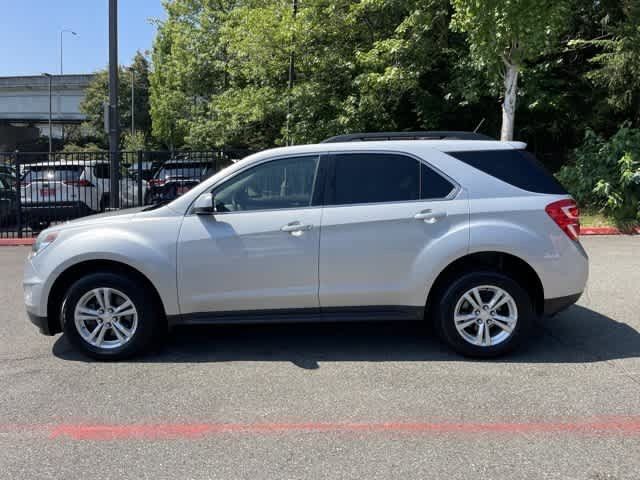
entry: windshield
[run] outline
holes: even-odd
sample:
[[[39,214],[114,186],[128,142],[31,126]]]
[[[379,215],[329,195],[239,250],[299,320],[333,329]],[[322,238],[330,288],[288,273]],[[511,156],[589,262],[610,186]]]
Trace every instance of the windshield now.
[[[23,178],[23,183],[29,183],[39,181],[69,181],[78,180],[82,174],[83,168],[82,166],[70,166],[31,166],[25,174]]]

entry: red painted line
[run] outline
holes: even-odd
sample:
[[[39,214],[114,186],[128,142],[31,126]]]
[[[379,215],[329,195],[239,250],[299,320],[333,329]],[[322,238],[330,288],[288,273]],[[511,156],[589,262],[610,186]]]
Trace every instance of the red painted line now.
[[[20,238],[0,238],[0,246],[29,246],[34,244],[36,238],[30,237],[22,237]]]
[[[417,423],[286,423],[243,424],[223,423],[179,424],[143,424],[121,425],[97,424],[70,424],[53,426],[49,430],[49,438],[54,439],[88,440],[95,441],[118,440],[176,440],[199,439],[209,436],[231,434],[256,434],[260,435],[294,433],[402,433],[425,434],[574,434],[597,435],[640,435],[640,417],[615,417],[576,422],[494,423],[453,423],[447,422]]]

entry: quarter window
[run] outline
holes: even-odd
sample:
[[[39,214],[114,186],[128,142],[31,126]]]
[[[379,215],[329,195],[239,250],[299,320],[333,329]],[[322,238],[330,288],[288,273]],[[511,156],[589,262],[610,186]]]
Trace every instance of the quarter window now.
[[[455,189],[454,185],[441,175],[432,169],[421,163],[421,199],[441,199],[446,197]]]
[[[267,163],[259,165],[240,174],[214,191],[214,204],[217,212],[229,212],[306,207],[311,205],[318,160],[318,156],[305,156],[271,161]]]

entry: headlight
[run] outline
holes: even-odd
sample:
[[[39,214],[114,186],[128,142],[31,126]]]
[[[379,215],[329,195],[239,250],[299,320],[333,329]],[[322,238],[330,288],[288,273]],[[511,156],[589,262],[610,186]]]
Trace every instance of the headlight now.
[[[37,255],[39,253],[56,240],[58,233],[54,232],[55,233],[42,232],[37,238],[35,242],[32,247],[33,255]]]

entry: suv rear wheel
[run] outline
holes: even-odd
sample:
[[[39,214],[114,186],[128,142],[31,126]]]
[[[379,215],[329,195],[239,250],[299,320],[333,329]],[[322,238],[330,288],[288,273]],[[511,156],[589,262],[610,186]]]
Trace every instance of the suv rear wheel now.
[[[156,307],[138,284],[122,274],[106,272],[87,275],[72,285],[67,293],[62,306],[63,330],[71,342],[89,356],[101,360],[117,360],[126,358],[143,351],[151,345],[160,315]]]
[[[466,356],[484,358],[499,356],[516,348],[529,334],[534,318],[531,299],[518,283],[502,273],[484,271],[466,274],[454,281],[444,292],[436,309],[436,320],[439,333],[446,343],[458,352]]]

